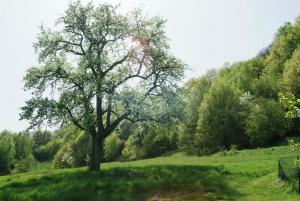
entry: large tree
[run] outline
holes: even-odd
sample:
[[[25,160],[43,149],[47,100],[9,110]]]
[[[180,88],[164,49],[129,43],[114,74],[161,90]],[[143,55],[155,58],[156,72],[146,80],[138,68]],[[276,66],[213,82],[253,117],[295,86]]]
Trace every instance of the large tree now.
[[[204,97],[202,102],[199,108],[199,116],[196,133],[195,139],[195,143],[197,147],[200,154],[204,154],[211,153],[221,150],[224,148],[229,149],[233,145],[237,145],[241,147],[244,147],[247,141],[247,139],[243,132],[242,124],[239,113],[240,111],[240,91],[236,88],[232,82],[221,77],[217,77],[213,83]]]
[[[197,125],[199,118],[199,112],[198,108],[199,108],[202,102],[204,97],[211,85],[217,72],[214,70],[210,70],[203,76],[197,79],[192,79],[187,82],[185,86],[187,90],[186,101],[186,116],[185,120],[181,123],[179,135],[179,148],[184,151],[189,153],[193,153],[194,151],[195,140],[195,136]]]
[[[103,144],[103,140],[113,132],[124,119],[132,122],[150,120],[162,121],[172,112],[171,107],[166,105],[175,104],[173,96],[176,91],[177,82],[182,78],[185,65],[169,53],[169,48],[164,30],[165,21],[159,17],[150,18],[143,15],[139,9],[124,15],[119,13],[117,7],[107,4],[103,4],[96,7],[91,4],[83,5],[79,2],[70,4],[64,15],[58,20],[56,25],[53,29],[41,27],[41,31],[34,46],[39,57],[39,65],[29,68],[24,78],[25,82],[25,89],[32,91],[32,97],[22,109],[21,118],[29,120],[31,127],[44,125],[73,124],[92,136],[92,149],[90,165],[90,170],[99,170]]]

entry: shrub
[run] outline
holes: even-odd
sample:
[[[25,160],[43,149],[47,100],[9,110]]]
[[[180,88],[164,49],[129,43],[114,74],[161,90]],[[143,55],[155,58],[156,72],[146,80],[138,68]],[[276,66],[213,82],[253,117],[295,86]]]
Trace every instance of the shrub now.
[[[78,167],[87,165],[89,160],[89,155],[91,151],[91,140],[90,136],[85,133],[82,132],[75,140],[76,141],[70,141],[64,144],[59,150],[56,154],[54,158],[53,165],[56,168]]]
[[[136,143],[136,136],[131,134],[125,143],[124,149],[122,151],[122,159],[129,160],[134,160],[140,158],[144,155],[143,152],[143,151],[140,145]]]
[[[189,154],[191,154],[195,153],[194,147],[195,137],[195,133],[193,133],[189,132],[189,126],[183,123],[180,124],[178,139],[178,146],[179,150],[185,152]]]
[[[52,136],[51,132],[47,131],[38,131],[34,132],[32,137],[33,141],[33,149],[35,149],[41,146],[45,145],[52,140]]]
[[[108,161],[112,161],[118,158],[120,154],[121,141],[120,140],[116,134],[112,134],[105,139],[104,144],[104,159]]]
[[[91,152],[91,136],[83,132],[80,133],[80,134],[72,144],[71,142],[71,154],[72,158],[71,165],[73,167],[78,167],[87,165],[89,161],[89,156]]]
[[[53,166],[56,168],[68,168],[72,167],[72,152],[71,147],[69,143],[66,143],[61,147],[55,156],[53,162]]]
[[[14,140],[15,152],[15,158],[18,160],[24,159],[28,157],[31,153],[32,151],[33,141],[28,132],[22,132],[14,136]]]
[[[165,133],[161,133],[157,134],[150,134],[146,135],[143,141],[143,149],[144,157],[153,157],[161,155],[165,153],[169,150],[170,150],[170,141],[168,137]]]
[[[43,145],[39,147],[33,151],[33,155],[37,161],[38,160],[40,162],[52,160],[59,149],[61,145],[61,141],[60,139],[56,139],[54,140],[49,142],[45,145]]]
[[[78,128],[74,126],[70,125],[62,128],[58,131],[55,133],[60,133],[62,134],[58,134],[63,137],[63,142],[66,143],[75,141],[76,139],[82,132],[79,128]]]
[[[0,174],[8,174],[12,168],[14,162],[15,150],[13,138],[13,135],[7,131],[3,131],[5,132],[0,133]]]
[[[286,62],[284,66],[283,78],[283,82],[286,88],[298,97],[300,96],[300,78],[299,80],[300,72],[300,50],[299,48],[295,50],[291,59]]]
[[[216,75],[216,70],[210,70],[204,76],[197,78],[192,79],[188,81],[185,85],[185,89],[189,93],[185,94],[186,112],[184,121],[181,121],[179,130],[178,141],[178,146],[180,150],[185,152],[191,154],[195,152],[194,148],[195,146],[194,142],[195,140],[195,136],[197,125],[199,118],[199,112],[198,108],[199,108],[202,102],[205,95],[209,89],[213,80]]]
[[[224,79],[219,79],[213,83],[208,92],[205,96],[203,101],[199,108],[199,118],[196,136],[195,137],[195,143],[200,154],[206,154],[213,153],[219,151],[223,149],[229,149],[232,144],[235,144],[241,147],[245,147],[247,143],[247,136],[244,134],[242,124],[242,119],[240,119],[239,112],[241,111],[241,107],[239,98],[240,94],[237,88],[231,83]]]
[[[51,157],[49,150],[48,150],[46,145],[44,145],[39,147],[33,151],[33,155],[37,161],[38,160],[40,162],[48,161],[52,158]]]
[[[38,163],[32,155],[30,155],[26,158],[22,159],[16,163],[14,169],[13,168],[13,173],[17,173],[26,172],[32,168],[33,167],[37,165]]]
[[[264,146],[269,146],[274,145],[274,142],[282,137],[284,133],[286,124],[285,119],[285,115],[284,111],[281,107],[280,104],[272,100],[262,99],[259,103],[253,106],[251,110],[250,114],[246,122],[246,133],[250,138],[250,142],[251,146],[255,147]]]

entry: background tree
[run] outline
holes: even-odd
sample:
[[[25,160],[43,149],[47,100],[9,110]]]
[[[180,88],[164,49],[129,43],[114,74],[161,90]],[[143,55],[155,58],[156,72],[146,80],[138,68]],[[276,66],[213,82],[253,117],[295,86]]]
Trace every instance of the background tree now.
[[[104,157],[106,161],[112,161],[116,159],[120,156],[121,152],[121,142],[117,135],[116,134],[112,134],[105,139],[104,144]]]
[[[295,97],[295,95],[290,92],[281,92],[277,95],[279,96],[279,100],[282,105],[285,109],[286,111],[285,115],[286,119],[291,120],[299,120],[300,116],[300,108],[299,110],[300,104],[300,99]],[[294,139],[288,139],[289,144],[293,149],[293,150],[298,152],[299,154],[300,148],[300,144],[298,140],[295,141]],[[300,160],[295,160],[295,164],[299,169],[300,165]],[[299,128],[296,132],[298,134],[299,132]],[[299,20],[299,16],[297,19]]]
[[[11,132],[7,131],[4,131],[0,133],[0,175],[6,174],[10,172],[15,161],[14,160],[15,152],[16,154],[15,150],[13,138],[13,134]]]
[[[58,20],[56,29],[52,30],[48,28],[41,27],[41,32],[34,46],[39,57],[39,66],[29,68],[25,77],[25,90],[32,90],[32,97],[22,109],[21,118],[29,120],[31,127],[43,125],[45,122],[49,125],[66,124],[73,124],[92,136],[92,145],[91,158],[89,166],[91,170],[98,170],[100,166],[100,159],[103,152],[103,140],[113,132],[123,120],[128,120],[133,122],[140,121],[153,120],[160,121],[161,114],[171,114],[173,101],[177,82],[182,78],[184,71],[184,64],[170,54],[164,30],[165,21],[159,17],[149,18],[144,17],[139,10],[123,15],[119,14],[116,7],[108,4],[103,4],[95,7],[91,4],[85,5],[78,2],[70,4],[63,17]],[[166,115],[162,115],[163,119],[167,119]]]
[[[272,100],[260,99],[254,104],[246,121],[245,130],[246,128],[246,133],[249,137],[250,141],[250,145],[253,147],[263,147],[269,146],[280,140],[284,135],[286,127],[285,114],[283,109],[279,103]]]
[[[51,132],[47,131],[37,131],[35,132],[34,132],[32,137],[33,143],[33,149],[36,149],[40,147],[41,146],[45,145],[52,140],[52,136]]]
[[[28,132],[21,132],[15,135],[14,136],[14,140],[15,154],[15,158],[18,160],[24,159],[30,155],[32,151],[33,140]]]
[[[181,123],[179,135],[179,148],[184,151],[188,153],[193,153],[192,147],[194,147],[195,135],[198,121],[199,117],[199,108],[205,95],[209,88],[216,74],[215,70],[208,71],[204,76],[197,79],[192,79],[187,82],[185,87],[187,91],[185,99],[186,101],[186,116],[185,120]]]
[[[57,153],[61,146],[62,142],[62,140],[57,138],[53,138],[52,140],[45,145],[43,145],[33,150],[32,153],[35,159],[40,162],[49,161],[53,159],[56,153]]]
[[[282,105],[286,110],[286,112],[285,117],[288,119],[300,118],[300,108],[299,110],[300,104],[300,99],[295,97],[295,95],[290,92],[280,92],[278,96],[279,96],[279,100]]]
[[[299,48],[294,51],[292,58],[285,63],[283,75],[283,82],[285,86],[286,89],[291,92],[296,96],[299,97],[300,95],[300,78],[299,80],[300,74],[300,50]]]
[[[201,153],[211,153],[225,148],[228,149],[232,145],[238,145],[241,147],[245,146],[246,141],[246,137],[244,134],[241,122],[239,118],[240,107],[239,92],[232,84],[223,79],[219,79],[214,82],[205,96],[203,101],[199,109],[199,118],[195,140],[197,148]]]

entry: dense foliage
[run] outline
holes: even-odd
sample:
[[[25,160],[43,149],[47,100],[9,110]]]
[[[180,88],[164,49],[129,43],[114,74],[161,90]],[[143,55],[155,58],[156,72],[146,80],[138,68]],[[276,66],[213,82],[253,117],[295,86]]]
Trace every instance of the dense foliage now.
[[[87,133],[80,131],[78,128],[70,126],[72,127],[67,127],[62,129],[63,135],[61,145],[54,158],[53,162],[53,166],[57,168],[76,167],[78,167],[88,165],[90,153],[91,153],[91,138]]]
[[[298,19],[295,23],[287,23],[279,29],[272,44],[267,48],[262,51],[255,57],[247,61],[236,63],[220,69],[211,81],[209,85],[203,81],[207,79],[207,75],[201,77],[197,79],[193,79],[186,84],[185,88],[191,92],[186,98],[187,108],[187,113],[186,120],[181,126],[179,137],[179,147],[188,153],[198,153],[202,154],[215,152],[224,149],[228,149],[233,146],[240,148],[272,146],[290,136],[297,135],[299,130],[299,119],[286,120],[285,116],[295,116],[299,114],[299,109],[294,106],[299,103],[290,104],[300,96],[299,92],[300,86],[299,77],[300,49],[300,24]],[[284,95],[289,98],[284,99]],[[285,105],[281,105],[282,101]]]
[[[119,138],[116,134],[113,134],[111,135],[105,139],[104,144],[104,159],[107,161],[111,161],[115,160],[120,156],[121,148],[121,142]]]
[[[2,131],[4,132],[0,133],[0,174],[5,174],[10,172],[12,168],[14,161],[15,154],[16,152],[14,144],[13,137],[8,131]]]

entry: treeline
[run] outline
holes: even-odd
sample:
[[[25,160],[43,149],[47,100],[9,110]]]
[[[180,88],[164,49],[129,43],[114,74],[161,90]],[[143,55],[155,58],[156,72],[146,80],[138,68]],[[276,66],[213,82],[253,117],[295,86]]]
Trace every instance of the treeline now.
[[[300,18],[297,18],[295,23],[287,23],[279,29],[271,45],[267,48],[263,50],[255,57],[247,61],[240,62],[221,69],[217,71],[211,71],[199,78],[190,80],[185,86],[190,93],[186,100],[187,102],[187,113],[186,120],[181,126],[181,130],[179,136],[179,148],[189,153],[203,154],[207,154],[226,149],[235,148],[250,148],[271,146],[280,142],[287,137],[299,134],[299,123],[297,119],[289,120],[285,119],[285,110],[279,101],[278,94],[281,92],[289,92],[298,97],[300,96]]]
[[[8,131],[2,131],[0,134],[0,175],[12,173],[25,172],[35,167],[42,162],[50,162],[54,168],[63,168],[87,166],[89,164],[91,151],[91,138],[88,134],[73,126],[67,126],[52,132],[48,131],[23,132],[15,133]],[[102,160],[107,162],[117,160],[133,160],[137,159],[157,156],[165,153],[169,151],[177,149],[177,132],[172,130],[172,127],[168,127],[156,125],[142,124],[134,124],[130,122],[123,122],[116,132],[105,139]]]

